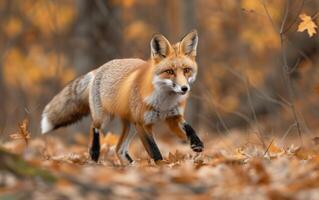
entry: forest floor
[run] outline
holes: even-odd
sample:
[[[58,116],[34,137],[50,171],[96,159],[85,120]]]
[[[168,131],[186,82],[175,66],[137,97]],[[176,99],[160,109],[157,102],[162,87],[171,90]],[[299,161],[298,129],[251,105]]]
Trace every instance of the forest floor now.
[[[118,141],[118,136],[111,133],[102,138],[102,153],[101,160],[97,163],[90,161],[88,153],[88,137],[83,134],[74,134],[74,140],[71,144],[67,143],[60,137],[51,134],[40,137],[31,138],[22,123],[19,132],[11,135],[11,139],[0,144],[0,199],[93,199],[164,199],[295,199],[317,199],[319,195],[319,138],[303,138],[303,146],[299,138],[286,138],[283,144],[280,137],[268,137],[268,139],[260,140],[257,134],[250,134],[233,131],[227,135],[201,134],[206,148],[201,154],[192,152],[188,144],[181,143],[175,137],[165,136],[156,138],[165,160],[157,165],[149,159],[137,138],[133,143],[130,151],[136,162],[129,166],[120,166],[114,152],[114,145]]]

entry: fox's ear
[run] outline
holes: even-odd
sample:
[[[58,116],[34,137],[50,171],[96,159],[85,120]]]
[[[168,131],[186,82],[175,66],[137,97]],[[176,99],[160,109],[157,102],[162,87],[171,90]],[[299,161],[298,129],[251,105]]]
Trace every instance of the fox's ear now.
[[[196,30],[191,31],[191,32],[184,36],[180,43],[180,49],[181,53],[182,53],[189,56],[193,56],[195,57],[197,53],[198,35],[197,30]]]
[[[166,57],[170,52],[171,46],[169,42],[163,35],[159,34],[155,34],[152,39],[150,43],[151,49],[151,54],[153,58],[161,59]]]

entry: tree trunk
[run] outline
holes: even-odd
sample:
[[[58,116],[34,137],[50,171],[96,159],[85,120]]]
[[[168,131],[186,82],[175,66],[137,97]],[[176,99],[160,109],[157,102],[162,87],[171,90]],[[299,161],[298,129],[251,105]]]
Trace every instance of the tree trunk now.
[[[73,61],[78,74],[83,74],[99,66],[109,60],[120,56],[122,47],[122,32],[120,14],[120,9],[114,5],[110,1],[94,0],[95,1],[77,0],[77,6],[78,18],[75,23],[74,34],[75,38],[73,47],[76,47],[69,50],[73,53]]]
[[[121,13],[121,9],[111,1],[95,0],[90,1],[84,0],[77,0],[77,9],[78,17],[74,25],[74,44],[70,45],[72,47],[69,51],[73,58],[73,62],[77,73],[79,75],[85,74],[93,69],[97,68],[109,60],[121,57],[123,45],[123,39]],[[85,120],[84,122],[78,125],[77,129],[82,131],[87,129],[89,120]]]

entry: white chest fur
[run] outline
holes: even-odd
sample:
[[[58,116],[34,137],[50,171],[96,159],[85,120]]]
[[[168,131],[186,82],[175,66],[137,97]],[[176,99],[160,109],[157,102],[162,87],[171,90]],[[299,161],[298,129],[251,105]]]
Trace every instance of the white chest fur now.
[[[156,90],[149,96],[145,98],[144,102],[153,107],[157,110],[162,111],[166,111],[171,109],[176,106],[180,101],[184,99],[186,95],[179,95],[171,91],[162,90],[158,89],[159,90]]]
[[[164,120],[169,117],[176,116],[182,114],[183,111],[181,109],[178,105],[178,103],[185,99],[188,95],[180,95],[170,91],[160,90],[155,90],[151,95],[146,98],[145,98],[144,102],[153,107],[153,110],[149,111],[144,114],[144,120],[146,124],[155,123],[155,122]]]

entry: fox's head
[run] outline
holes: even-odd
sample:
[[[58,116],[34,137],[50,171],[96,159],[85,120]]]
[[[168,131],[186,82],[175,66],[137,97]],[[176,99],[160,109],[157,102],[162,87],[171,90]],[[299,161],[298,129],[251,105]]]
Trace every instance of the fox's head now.
[[[196,29],[183,37],[181,41],[173,45],[170,44],[170,43],[163,35],[159,34],[154,35],[150,43],[151,47],[151,57],[154,67],[154,72],[153,83],[154,87],[158,89],[170,91],[180,95],[185,95],[190,89],[193,82],[195,81],[197,73],[197,64],[195,60],[196,56],[196,52],[198,41],[198,35]]]

